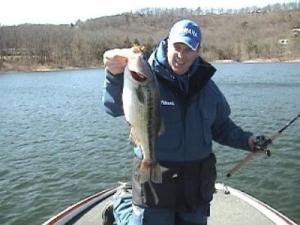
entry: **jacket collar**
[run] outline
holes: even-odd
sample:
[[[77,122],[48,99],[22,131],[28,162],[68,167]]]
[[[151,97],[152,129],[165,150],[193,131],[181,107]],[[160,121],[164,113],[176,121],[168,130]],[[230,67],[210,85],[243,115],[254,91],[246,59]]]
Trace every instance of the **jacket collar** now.
[[[153,70],[159,79],[167,83],[174,91],[178,92],[182,95],[186,96],[187,95],[180,90],[176,77],[176,76],[171,69],[168,63],[167,56],[167,38],[160,42],[158,46],[151,55],[149,59],[149,62]],[[211,78],[214,74],[216,70],[213,66],[205,61],[199,56],[192,65],[188,72],[188,76],[190,76],[189,88],[189,92],[187,96],[191,96],[200,91],[206,84]]]

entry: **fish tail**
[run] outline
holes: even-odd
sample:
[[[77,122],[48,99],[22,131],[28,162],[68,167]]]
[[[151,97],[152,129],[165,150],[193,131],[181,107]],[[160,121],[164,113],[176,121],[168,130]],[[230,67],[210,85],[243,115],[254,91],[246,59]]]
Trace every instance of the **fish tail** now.
[[[154,183],[162,183],[162,174],[160,165],[157,163],[150,162],[145,160],[142,160],[139,170],[139,180],[142,184],[151,180]]]

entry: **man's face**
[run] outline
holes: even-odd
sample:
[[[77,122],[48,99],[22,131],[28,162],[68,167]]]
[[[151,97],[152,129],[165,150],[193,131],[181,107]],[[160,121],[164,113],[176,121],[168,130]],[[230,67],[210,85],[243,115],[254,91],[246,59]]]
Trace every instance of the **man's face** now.
[[[168,46],[168,51],[167,55],[168,59],[168,62],[172,70],[178,75],[182,75],[186,73],[189,69],[193,63],[194,61],[198,56],[198,51],[194,51],[189,47],[186,45],[182,43],[170,43],[169,41]]]

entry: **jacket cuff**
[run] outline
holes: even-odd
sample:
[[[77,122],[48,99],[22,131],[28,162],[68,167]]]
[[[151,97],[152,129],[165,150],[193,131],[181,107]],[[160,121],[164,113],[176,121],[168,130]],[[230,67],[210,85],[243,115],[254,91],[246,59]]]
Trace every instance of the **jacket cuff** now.
[[[252,151],[251,146],[249,144],[249,139],[252,135],[253,137],[253,133],[249,132],[245,132],[243,143],[243,149],[247,151]]]
[[[106,78],[110,81],[116,81],[118,83],[121,81],[123,81],[123,73],[115,74],[114,76],[106,67],[105,70]]]

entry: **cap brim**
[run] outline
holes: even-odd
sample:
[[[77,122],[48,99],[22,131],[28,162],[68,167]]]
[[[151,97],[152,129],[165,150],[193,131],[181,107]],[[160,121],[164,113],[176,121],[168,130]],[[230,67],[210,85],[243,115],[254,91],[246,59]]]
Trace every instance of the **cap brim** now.
[[[199,44],[196,46],[194,46],[190,43],[191,41],[189,37],[181,36],[177,37],[179,36],[175,37],[169,37],[169,39],[170,43],[174,44],[175,43],[182,43],[186,45],[194,51],[196,51],[199,45]]]

